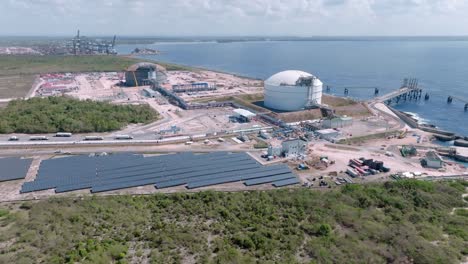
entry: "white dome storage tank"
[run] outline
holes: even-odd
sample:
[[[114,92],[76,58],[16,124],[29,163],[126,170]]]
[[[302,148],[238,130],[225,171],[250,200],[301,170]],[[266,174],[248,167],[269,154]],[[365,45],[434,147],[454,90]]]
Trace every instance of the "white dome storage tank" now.
[[[321,104],[323,84],[318,78],[311,74],[306,72],[295,70],[287,70],[273,75],[264,82],[265,86],[264,96],[265,95],[264,103],[266,107],[283,111],[294,111],[303,109],[308,105],[317,104]]]

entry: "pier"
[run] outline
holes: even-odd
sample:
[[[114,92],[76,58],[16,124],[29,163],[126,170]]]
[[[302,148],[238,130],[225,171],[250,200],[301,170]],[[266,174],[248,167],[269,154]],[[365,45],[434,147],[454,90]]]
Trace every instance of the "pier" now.
[[[459,101],[465,104],[464,106],[464,110],[467,111],[468,111],[468,100],[466,99],[464,99],[460,97],[449,95],[447,99],[447,103],[452,103],[454,99]]]
[[[397,102],[401,100],[406,100],[417,99],[421,98],[422,93],[422,89],[416,88],[404,87],[390,93],[384,95],[375,99],[380,102],[388,102],[393,100],[394,98]]]
[[[418,79],[404,79],[402,87],[394,91],[373,99],[377,102],[385,103],[390,104],[394,101],[398,103],[401,100],[417,100],[421,99],[422,95],[422,89],[418,87]],[[425,100],[429,100],[429,96],[427,93],[425,96]]]

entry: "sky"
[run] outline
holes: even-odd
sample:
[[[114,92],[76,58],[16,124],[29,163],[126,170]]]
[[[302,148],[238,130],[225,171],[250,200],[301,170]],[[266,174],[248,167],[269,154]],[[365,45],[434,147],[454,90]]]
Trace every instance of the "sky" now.
[[[85,35],[170,36],[390,36],[394,35],[401,36],[437,36],[468,35],[468,0],[1,0],[0,9],[0,35],[20,36],[25,35],[68,36],[75,33],[78,28]]]

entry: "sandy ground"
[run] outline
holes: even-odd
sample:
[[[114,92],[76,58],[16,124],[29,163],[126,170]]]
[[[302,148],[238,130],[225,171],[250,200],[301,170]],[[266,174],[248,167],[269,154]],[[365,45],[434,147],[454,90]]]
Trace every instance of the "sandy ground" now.
[[[245,94],[254,94],[263,92],[263,82],[259,80],[254,80],[240,77],[230,74],[208,71],[191,72],[185,71],[168,71],[168,83],[164,85],[166,89],[172,90],[172,85],[183,84],[188,84],[196,82],[205,82],[211,85],[216,85],[217,90],[213,91],[207,91],[187,93],[183,93],[179,94],[184,100],[189,101],[206,98],[217,97],[231,96]]]

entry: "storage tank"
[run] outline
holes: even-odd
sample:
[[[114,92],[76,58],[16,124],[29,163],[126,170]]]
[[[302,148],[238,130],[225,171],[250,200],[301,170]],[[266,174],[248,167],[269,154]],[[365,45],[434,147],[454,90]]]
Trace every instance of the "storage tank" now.
[[[275,74],[266,80],[265,81],[265,98],[264,103],[266,107],[283,111],[295,111],[303,109],[306,107],[321,104],[323,84],[317,77],[307,72],[296,70],[287,70]]]

